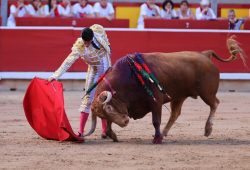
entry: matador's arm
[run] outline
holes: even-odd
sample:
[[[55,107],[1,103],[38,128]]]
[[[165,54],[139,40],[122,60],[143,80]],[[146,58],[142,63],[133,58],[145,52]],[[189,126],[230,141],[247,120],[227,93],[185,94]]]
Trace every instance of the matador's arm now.
[[[57,79],[69,69],[73,63],[77,60],[84,49],[84,44],[81,38],[78,38],[74,44],[72,48],[72,50],[71,52],[68,56],[63,62],[59,68],[55,71],[51,77],[52,78]]]

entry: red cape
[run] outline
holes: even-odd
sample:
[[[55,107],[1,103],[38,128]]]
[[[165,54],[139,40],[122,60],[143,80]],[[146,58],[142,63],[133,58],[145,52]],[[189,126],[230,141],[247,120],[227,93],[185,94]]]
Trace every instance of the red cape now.
[[[50,139],[62,141],[83,141],[83,139],[79,138],[73,131],[70,124],[64,109],[63,84],[57,81],[49,82],[46,80],[38,78],[34,78],[31,82],[26,92],[23,102],[23,106],[26,117],[28,121],[31,126],[37,133],[37,134],[46,139]]]

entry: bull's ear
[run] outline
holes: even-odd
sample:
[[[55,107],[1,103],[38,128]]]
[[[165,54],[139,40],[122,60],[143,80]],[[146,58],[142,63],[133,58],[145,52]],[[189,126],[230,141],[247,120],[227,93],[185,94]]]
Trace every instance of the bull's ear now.
[[[103,105],[99,105],[101,104],[95,100],[92,102],[91,108],[92,114],[101,118],[105,118],[103,111]]]
[[[105,109],[106,113],[115,113],[113,112],[114,108],[112,106],[107,104],[107,105],[104,106],[104,111]]]
[[[103,91],[103,92],[99,94],[98,99],[98,101],[102,104],[108,103],[112,98],[112,95],[110,91]]]

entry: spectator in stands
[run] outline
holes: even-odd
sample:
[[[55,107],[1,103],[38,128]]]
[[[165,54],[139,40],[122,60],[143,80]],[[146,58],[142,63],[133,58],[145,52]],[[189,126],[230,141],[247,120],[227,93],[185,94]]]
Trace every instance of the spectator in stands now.
[[[189,7],[189,4],[187,0],[182,0],[180,4],[180,7],[177,11],[177,15],[179,19],[193,19],[195,18],[192,12]]]
[[[235,13],[234,9],[230,9],[228,12],[229,28],[231,30],[240,30],[243,23],[244,23],[244,19],[237,19]]]
[[[175,10],[174,9],[174,2],[173,4],[172,0],[165,0],[163,3],[161,12],[160,13],[161,17],[164,19],[173,19],[177,18],[177,15]]]
[[[196,9],[196,19],[199,20],[207,20],[216,19],[216,16],[214,12],[211,8],[209,8],[210,3],[209,0],[201,0],[200,5],[201,6]]]
[[[66,17],[72,17],[73,15],[72,9],[71,5],[70,0],[62,0],[62,1],[58,6],[58,10],[59,16]]]
[[[48,15],[47,13],[46,6],[47,5],[42,5],[42,1],[40,0],[33,0],[32,3],[32,4],[27,5],[27,10],[29,14],[29,16],[38,17],[44,17]]]
[[[28,7],[24,4],[24,0],[17,0],[17,2],[12,4],[10,7],[10,14],[7,21],[7,26],[12,27],[16,26],[15,19],[15,17],[23,17],[28,15],[27,8]]]
[[[96,17],[99,18],[104,18],[102,17],[109,19],[107,20],[111,20],[114,19],[115,15],[114,14],[115,12],[113,6],[110,2],[107,2],[107,0],[99,0],[99,2],[96,2],[94,6],[94,12]]]
[[[93,8],[88,2],[88,0],[78,0],[78,4],[77,2],[73,7],[73,12],[74,16],[78,18],[89,17],[94,17],[94,12]]]
[[[140,7],[140,15],[138,20],[138,24],[137,28],[140,29],[144,29],[144,19],[149,18],[160,18],[160,8],[155,4],[155,0],[147,0],[145,4],[144,2]]]
[[[58,17],[59,15],[58,9],[58,5],[57,0],[48,0],[48,4],[46,8],[47,10],[47,15],[51,17]]]

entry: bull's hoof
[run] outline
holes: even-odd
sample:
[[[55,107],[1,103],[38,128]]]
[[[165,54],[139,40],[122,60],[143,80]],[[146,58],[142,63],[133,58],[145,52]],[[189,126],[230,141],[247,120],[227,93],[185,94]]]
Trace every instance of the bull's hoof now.
[[[166,137],[168,135],[168,131],[164,129],[162,133],[162,136]]]
[[[112,131],[108,131],[107,130],[106,135],[112,139],[114,143],[115,142],[119,142],[118,141],[116,134]]]
[[[119,142],[117,136],[115,135],[110,136],[112,137],[108,136],[114,141],[112,142]]]
[[[162,135],[160,136],[155,136],[152,142],[154,144],[162,144],[163,136]]]
[[[117,138],[112,140],[114,141],[112,142],[119,142]]]
[[[212,131],[212,126],[206,126],[205,129],[204,137],[205,136],[207,137],[211,135]]]

